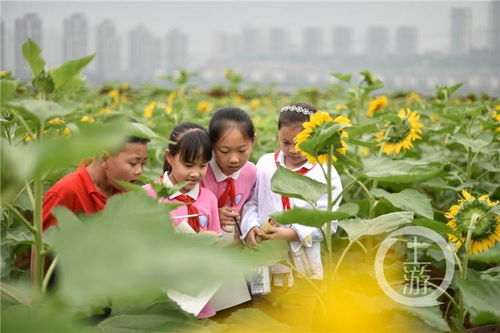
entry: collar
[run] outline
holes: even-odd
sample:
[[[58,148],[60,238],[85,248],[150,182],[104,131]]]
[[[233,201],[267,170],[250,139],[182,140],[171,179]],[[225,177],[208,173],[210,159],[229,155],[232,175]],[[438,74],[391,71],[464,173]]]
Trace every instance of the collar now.
[[[183,194],[187,195],[195,200],[197,200],[199,196],[200,190],[200,186],[198,182],[190,191],[189,191],[185,193],[181,193],[179,190],[170,196],[169,195],[169,199],[174,199],[178,196]],[[163,176],[163,183],[168,186],[172,187],[174,185],[171,181],[169,177],[167,172],[165,172]]]
[[[232,179],[237,180],[241,172],[241,169],[228,176],[224,174],[214,158],[212,156],[212,158],[209,162],[216,180],[219,183],[224,181],[229,177],[234,178]]]
[[[286,168],[285,162],[284,159],[285,157],[282,151],[280,150],[276,159],[277,163]],[[309,170],[310,170],[316,165],[307,161],[305,164],[294,169],[292,169],[292,171],[296,171],[302,169],[300,168],[305,168]]]

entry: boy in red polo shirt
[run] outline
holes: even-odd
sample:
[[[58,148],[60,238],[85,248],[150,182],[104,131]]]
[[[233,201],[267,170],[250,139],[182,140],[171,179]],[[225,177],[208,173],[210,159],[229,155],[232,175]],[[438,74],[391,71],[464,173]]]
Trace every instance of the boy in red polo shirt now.
[[[57,206],[65,206],[76,214],[83,212],[85,214],[92,214],[104,209],[106,202],[112,195],[125,192],[116,181],[123,181],[133,183],[137,181],[143,171],[144,165],[147,159],[147,145],[149,139],[134,137],[129,137],[126,143],[120,151],[93,161],[87,165],[81,164],[77,170],[65,176],[50,188],[45,194],[43,204],[43,231],[52,226],[58,224],[55,218],[51,213],[52,209]]]

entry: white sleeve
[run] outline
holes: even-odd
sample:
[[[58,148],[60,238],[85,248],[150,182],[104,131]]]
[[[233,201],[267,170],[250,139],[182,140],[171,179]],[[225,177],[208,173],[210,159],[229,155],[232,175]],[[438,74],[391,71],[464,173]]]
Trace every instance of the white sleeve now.
[[[251,196],[247,202],[243,206],[242,213],[242,217],[240,227],[242,234],[240,237],[243,241],[245,239],[248,233],[252,228],[256,226],[260,226],[259,224],[258,211],[258,187],[259,179],[257,175],[257,179]]]

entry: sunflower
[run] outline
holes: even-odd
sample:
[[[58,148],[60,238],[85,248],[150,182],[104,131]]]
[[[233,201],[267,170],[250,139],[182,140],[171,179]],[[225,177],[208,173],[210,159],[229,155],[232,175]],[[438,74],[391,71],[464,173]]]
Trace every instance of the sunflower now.
[[[485,195],[476,198],[466,191],[462,190],[462,195],[463,199],[459,199],[457,205],[453,205],[444,216],[450,221],[446,224],[458,232],[462,236],[448,235],[449,240],[454,243],[459,247],[465,242],[466,236],[469,228],[472,228],[471,242],[469,252],[473,254],[482,252],[495,246],[496,242],[500,242],[500,218],[491,212],[491,208],[499,203],[490,201],[489,196]]]
[[[401,120],[401,123],[397,123],[391,122],[385,126],[385,129],[378,133],[375,138],[380,141],[379,146],[383,146],[383,152],[389,155],[393,153],[398,154],[403,150],[410,149],[413,145],[413,141],[421,138],[419,134],[422,133],[423,124],[419,122],[419,116],[416,112],[409,109],[401,109],[398,114]]]
[[[388,100],[386,96],[381,96],[376,98],[369,103],[369,107],[367,112],[366,113],[369,117],[373,117],[374,113],[381,110],[386,106],[388,105]]]
[[[318,111],[311,116],[308,122],[303,123],[303,129],[295,138],[295,149],[300,152],[302,156],[305,156],[310,163],[316,163],[317,160],[321,163],[325,163],[328,158],[328,154],[322,152],[316,157],[311,155],[300,149],[299,145],[305,141],[316,135],[319,135],[324,124],[333,122],[334,123],[341,123],[350,126],[351,124],[350,120],[346,117],[340,116],[333,118],[326,112]],[[335,147],[333,159],[335,162],[337,159],[336,154],[344,155],[346,153],[347,143],[341,139],[339,145]],[[340,138],[348,137],[348,133],[339,128]]]

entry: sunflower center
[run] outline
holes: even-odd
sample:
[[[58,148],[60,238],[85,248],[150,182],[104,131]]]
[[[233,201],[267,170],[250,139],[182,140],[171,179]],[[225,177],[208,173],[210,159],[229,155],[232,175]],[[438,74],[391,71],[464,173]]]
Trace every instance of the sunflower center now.
[[[485,238],[495,232],[496,224],[496,219],[494,214],[488,214],[490,207],[484,202],[478,199],[471,201],[466,201],[462,204],[460,209],[456,216],[457,224],[465,233],[473,218],[478,220],[472,233],[472,239],[477,240]]]
[[[388,132],[387,141],[390,143],[398,143],[402,141],[407,137],[410,132],[411,127],[409,123],[405,120],[403,120],[401,124],[393,124],[389,127]]]

